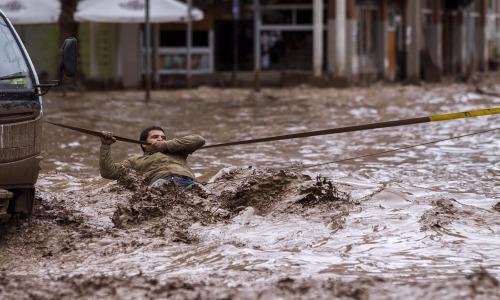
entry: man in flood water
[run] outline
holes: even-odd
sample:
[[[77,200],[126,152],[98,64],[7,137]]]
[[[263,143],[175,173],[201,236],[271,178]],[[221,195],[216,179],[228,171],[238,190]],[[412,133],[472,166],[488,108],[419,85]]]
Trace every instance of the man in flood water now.
[[[172,183],[182,187],[188,187],[195,184],[195,177],[192,171],[187,164],[187,157],[205,144],[204,138],[198,135],[190,135],[178,138],[167,140],[164,130],[158,126],[151,126],[143,130],[140,135],[140,140],[150,143],[150,145],[141,145],[143,154],[129,158],[119,163],[115,163],[112,158],[111,151],[111,146],[116,140],[110,132],[102,132],[100,155],[100,172],[102,177],[108,179],[118,179],[121,168],[129,168],[134,170],[141,174],[150,185],[157,186]]]

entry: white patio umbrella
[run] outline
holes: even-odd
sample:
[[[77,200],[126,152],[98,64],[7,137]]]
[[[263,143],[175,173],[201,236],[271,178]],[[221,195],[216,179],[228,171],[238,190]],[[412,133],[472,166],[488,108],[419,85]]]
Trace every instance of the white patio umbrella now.
[[[87,0],[81,2],[74,17],[76,21],[104,22],[111,23],[145,23],[145,0]],[[150,0],[150,22],[155,23],[180,22],[187,22],[188,6],[181,2],[174,0]],[[203,19],[203,12],[198,9],[192,9],[192,20],[199,20]]]
[[[86,0],[80,2],[74,17],[76,21],[81,21],[115,23],[146,23],[146,100],[149,100],[149,81],[150,67],[149,58],[150,52],[149,23],[186,22],[190,25],[192,21],[202,20],[204,16],[202,11],[175,0]],[[188,31],[188,36],[191,36],[191,27]],[[191,50],[188,48],[188,57]],[[190,69],[189,62],[188,63],[188,69]],[[145,9],[149,6],[149,10]]]
[[[13,24],[18,24],[22,25],[27,24],[38,24],[57,23],[60,13],[60,0],[0,0],[0,8]]]

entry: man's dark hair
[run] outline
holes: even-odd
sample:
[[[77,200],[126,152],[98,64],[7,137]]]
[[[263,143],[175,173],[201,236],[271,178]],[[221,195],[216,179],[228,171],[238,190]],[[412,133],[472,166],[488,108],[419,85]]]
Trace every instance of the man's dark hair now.
[[[142,130],[142,131],[140,134],[139,140],[142,141],[146,141],[148,137],[150,131],[155,130],[159,130],[165,133],[164,129],[159,126],[151,126]],[[143,145],[141,145],[141,149],[143,150],[143,153],[145,150]]]

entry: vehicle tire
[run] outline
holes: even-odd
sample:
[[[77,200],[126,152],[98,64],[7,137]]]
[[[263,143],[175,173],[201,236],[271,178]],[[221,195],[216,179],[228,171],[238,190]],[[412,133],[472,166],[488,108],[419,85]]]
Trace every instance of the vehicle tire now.
[[[35,188],[27,188],[25,189],[21,189],[13,190],[14,196],[11,201],[9,208],[9,213],[24,216],[31,216],[33,209],[34,200],[35,194]]]
[[[8,210],[10,203],[10,201],[13,195],[11,192],[6,190],[0,189],[0,223],[2,223],[6,222],[10,219],[10,215],[8,214]]]

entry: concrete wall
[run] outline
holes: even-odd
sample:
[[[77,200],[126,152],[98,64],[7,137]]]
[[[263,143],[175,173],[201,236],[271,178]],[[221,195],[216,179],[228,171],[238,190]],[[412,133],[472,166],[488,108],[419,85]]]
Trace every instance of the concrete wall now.
[[[117,77],[121,79],[122,83],[125,88],[136,88],[140,86],[141,82],[141,71],[140,67],[141,62],[140,57],[140,25],[136,24],[119,24],[118,41],[118,47],[117,51],[118,55],[117,60],[118,63],[115,70]]]

